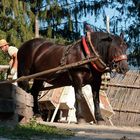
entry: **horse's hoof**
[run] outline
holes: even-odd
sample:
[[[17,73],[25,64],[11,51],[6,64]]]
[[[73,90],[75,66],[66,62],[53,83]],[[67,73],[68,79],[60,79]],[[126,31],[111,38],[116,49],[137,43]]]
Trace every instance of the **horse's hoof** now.
[[[104,120],[102,116],[96,116],[95,115],[96,121],[104,121]]]
[[[87,124],[86,120],[83,118],[79,118],[81,119],[77,119],[77,124]]]
[[[105,125],[105,121],[101,120],[103,121],[97,121],[97,125]]]

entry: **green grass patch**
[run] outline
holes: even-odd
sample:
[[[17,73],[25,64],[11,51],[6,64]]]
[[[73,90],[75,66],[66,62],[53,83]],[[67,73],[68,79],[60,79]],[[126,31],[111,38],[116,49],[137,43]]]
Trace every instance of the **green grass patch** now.
[[[13,139],[21,139],[19,140],[24,139],[28,140],[39,139],[45,139],[49,140],[50,138],[50,140],[54,138],[62,139],[65,138],[69,138],[69,137],[74,135],[74,133],[69,130],[68,130],[57,128],[53,126],[49,126],[41,124],[35,123],[36,122],[31,122],[31,123],[24,125],[18,125],[13,128],[7,127],[0,127],[0,137],[8,138]]]

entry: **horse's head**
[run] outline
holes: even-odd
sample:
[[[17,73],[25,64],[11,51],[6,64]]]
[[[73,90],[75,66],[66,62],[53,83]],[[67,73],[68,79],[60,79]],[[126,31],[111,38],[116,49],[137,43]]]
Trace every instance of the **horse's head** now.
[[[108,57],[108,63],[111,69],[114,69],[119,73],[125,74],[128,70],[127,56],[126,54],[127,46],[124,40],[124,38],[122,34],[120,36],[112,35],[110,36],[111,40],[112,40],[109,48]]]
[[[112,71],[114,69],[119,73],[125,74],[128,70],[127,56],[126,53],[127,46],[123,39],[123,35],[121,34],[120,36],[114,35],[108,33],[102,32],[91,32],[87,34],[88,38],[92,39],[91,40],[90,46],[94,46],[91,48],[95,47],[96,50],[98,54],[96,54],[97,58],[99,53],[99,55],[100,57],[105,64],[109,66]],[[95,50],[94,53],[95,54]]]

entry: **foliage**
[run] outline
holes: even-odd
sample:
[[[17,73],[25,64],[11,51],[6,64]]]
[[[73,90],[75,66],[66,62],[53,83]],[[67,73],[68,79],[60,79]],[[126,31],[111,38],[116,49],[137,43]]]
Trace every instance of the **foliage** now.
[[[10,45],[14,45],[18,47],[22,44],[21,43],[27,40],[32,38],[34,33],[33,34],[32,26],[33,16],[33,12],[32,14],[29,8],[28,10],[29,5],[26,3],[19,0],[12,1],[6,0],[2,0],[0,4],[0,34],[0,38],[4,38],[8,41]]]
[[[74,135],[75,134],[71,132],[71,131],[63,129],[55,128],[57,127],[49,126],[45,125],[36,123],[36,121],[32,121],[28,124],[24,125],[18,125],[13,128],[9,127],[1,127],[0,130],[0,137],[8,138],[13,139],[21,139],[32,140],[33,138],[36,139],[50,139],[50,140],[54,138],[62,139],[63,138],[69,137]]]
[[[98,21],[101,16],[104,18],[104,24],[106,24],[106,17],[105,10],[106,8],[115,9],[118,11],[116,15],[111,18],[110,23],[110,29],[112,33],[119,34],[124,31],[128,43],[128,47],[130,48],[129,62],[134,62],[134,57],[136,61],[135,65],[139,65],[140,59],[140,50],[136,48],[140,46],[140,14],[140,2],[136,0],[109,0],[111,1],[103,0],[68,0],[70,1],[64,0],[57,0],[47,1],[45,2],[42,1],[43,8],[39,7],[38,8],[39,17],[39,21],[45,25],[41,27],[39,27],[44,29],[45,31],[46,29],[47,37],[56,37],[56,38],[61,35],[64,39],[71,40],[75,40],[79,38],[80,36],[80,31],[82,27],[83,29],[83,23],[79,22],[83,17],[87,17],[89,15],[94,15],[95,19],[93,19],[93,24],[94,26],[94,22]]]
[[[139,50],[140,42],[140,2],[137,0],[17,0],[13,1],[5,0],[1,0],[0,7],[0,38],[5,38],[12,45],[19,47],[25,41],[35,37],[36,25],[35,18],[38,18],[40,25],[40,36],[47,38],[59,38],[59,40],[76,41],[80,36],[81,31],[83,28],[83,22],[81,22],[84,17],[90,17],[90,15],[94,15],[94,17],[92,25],[102,17],[103,17],[104,21],[104,26],[106,23],[106,16],[105,9],[107,8],[114,9],[119,12],[110,19],[110,31],[116,34],[120,34],[121,31],[126,33],[125,37],[128,43],[130,55],[128,56],[131,61],[134,57],[136,61],[136,65],[140,65],[140,48]],[[87,19],[88,22],[88,18]]]

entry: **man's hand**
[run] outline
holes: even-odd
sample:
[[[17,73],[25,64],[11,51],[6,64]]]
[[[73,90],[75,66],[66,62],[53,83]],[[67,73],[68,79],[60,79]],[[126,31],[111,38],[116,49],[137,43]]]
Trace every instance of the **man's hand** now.
[[[10,72],[12,76],[13,75],[17,72],[17,69],[16,68],[12,68]]]

